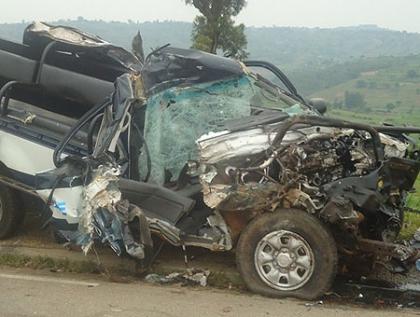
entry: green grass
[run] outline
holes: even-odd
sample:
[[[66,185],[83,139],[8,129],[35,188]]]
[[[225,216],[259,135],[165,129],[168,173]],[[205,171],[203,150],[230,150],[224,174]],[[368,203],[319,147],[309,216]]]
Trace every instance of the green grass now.
[[[420,215],[418,214],[413,213],[409,212],[406,212],[403,227],[400,233],[400,239],[404,240],[408,240],[412,239],[413,235],[420,226]]]
[[[384,113],[372,111],[373,112],[356,112],[340,109],[331,109],[328,113],[329,116],[346,120],[358,122],[366,123],[374,125],[380,125],[383,123],[389,123],[395,125],[399,125],[420,126],[420,117],[415,116],[408,113],[402,113],[398,114],[394,113]],[[414,139],[420,140],[419,136],[414,135]]]
[[[366,107],[349,109],[342,107],[339,109],[337,105],[330,108],[329,115],[376,124],[386,122],[398,125],[409,125],[420,126],[420,55],[397,60],[388,67],[372,68],[369,72],[360,73],[357,78],[345,82],[314,93],[311,97],[320,97],[324,98],[332,104],[337,104],[344,101],[344,96],[346,91],[359,93],[363,95],[366,103]],[[412,78],[408,76],[409,71],[414,71],[418,74],[417,77]],[[387,104],[393,104],[394,108],[389,110]],[[357,84],[363,82],[363,86]]]
[[[408,205],[411,209],[412,208],[420,210],[420,179],[417,179],[416,183],[415,184],[416,193],[411,194],[408,199]]]
[[[406,212],[404,222],[404,226],[400,236],[403,239],[410,239],[418,228],[420,228],[420,214],[408,212]],[[410,195],[408,199],[408,207],[420,210],[420,179],[418,179],[415,186],[416,190],[416,193]]]
[[[14,254],[0,254],[0,266],[6,266],[11,267],[20,268],[24,267],[34,269],[48,269],[53,271],[57,271],[75,273],[100,273],[101,269],[99,268],[98,264],[88,261],[72,261],[68,259],[54,259],[49,257],[41,256],[29,257],[29,256]]]

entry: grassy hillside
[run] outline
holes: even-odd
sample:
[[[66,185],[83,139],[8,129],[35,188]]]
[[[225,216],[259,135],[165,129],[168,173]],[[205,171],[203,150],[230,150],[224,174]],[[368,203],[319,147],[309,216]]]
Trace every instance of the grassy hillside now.
[[[411,125],[420,126],[420,55],[401,58],[388,58],[386,66],[382,65],[365,69],[357,74],[354,78],[342,83],[316,92],[311,95],[324,98],[332,104],[330,114],[332,115],[375,124],[386,122],[396,125]],[[346,101],[346,92],[352,94],[359,94],[362,98],[364,102],[357,104],[349,104]],[[367,66],[372,62],[366,62]],[[363,60],[359,63],[363,64]]]
[[[258,58],[270,61],[287,71],[305,68],[313,69],[319,67],[326,67],[330,65],[364,57],[393,56],[406,56],[412,54],[419,54],[418,45],[418,38],[420,34],[414,33],[400,32],[379,28],[375,26],[358,26],[356,27],[343,27],[330,29],[294,27],[281,27],[247,28],[247,34],[250,52],[253,58]]]
[[[295,84],[300,92],[304,95],[309,95],[349,81],[358,78],[362,73],[369,74],[370,72],[388,68],[392,65],[406,64],[407,60],[414,57],[412,56],[395,57],[391,56],[380,56],[378,57],[369,57],[371,58],[362,57],[354,58],[349,61],[341,63],[332,63],[322,66],[304,67],[304,66],[287,72],[287,74]]]

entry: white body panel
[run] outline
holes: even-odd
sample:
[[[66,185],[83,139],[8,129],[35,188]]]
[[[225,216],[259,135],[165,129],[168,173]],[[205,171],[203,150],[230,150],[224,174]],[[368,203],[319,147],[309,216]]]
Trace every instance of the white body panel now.
[[[53,198],[50,208],[53,213],[53,218],[60,219],[64,219],[71,223],[77,223],[81,214],[83,199],[82,200],[83,189],[82,185],[77,187],[65,188],[59,188],[54,191]],[[45,190],[38,190],[37,192],[41,198],[46,202],[51,192],[51,189],[47,189]]]
[[[53,162],[53,156],[54,150],[50,148],[0,130],[0,162],[4,163],[9,168],[25,174],[34,176],[39,173],[45,172],[56,168]],[[68,223],[78,223],[82,198],[83,186],[78,186],[69,188],[59,188],[55,190],[50,208],[53,213],[53,218],[67,220]],[[37,192],[44,201],[47,201],[52,189],[37,190]]]
[[[8,167],[19,172],[32,175],[50,170],[55,169],[53,161],[53,149],[38,144],[6,132],[0,130],[0,162],[2,162]]]

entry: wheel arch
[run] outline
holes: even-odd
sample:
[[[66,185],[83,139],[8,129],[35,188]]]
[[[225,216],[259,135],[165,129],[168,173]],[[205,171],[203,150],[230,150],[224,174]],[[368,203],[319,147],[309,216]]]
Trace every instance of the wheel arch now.
[[[238,212],[236,211],[219,211],[223,217],[230,231],[231,236],[234,247],[238,242],[242,233],[247,226],[253,221],[258,218],[266,214],[272,214],[281,213],[287,210],[296,210],[307,213],[307,211],[302,208],[286,208],[282,206],[278,206],[275,210],[271,211],[265,210],[251,210]],[[328,228],[329,232],[331,230]]]

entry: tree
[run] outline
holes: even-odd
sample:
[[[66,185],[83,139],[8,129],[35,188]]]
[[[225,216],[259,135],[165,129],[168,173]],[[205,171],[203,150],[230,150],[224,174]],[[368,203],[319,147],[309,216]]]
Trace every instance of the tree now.
[[[406,76],[409,79],[414,79],[418,77],[419,76],[416,70],[412,69],[411,69],[407,71]]]
[[[192,35],[193,45],[191,47],[216,54],[218,50],[222,50],[225,56],[229,56],[241,59],[246,58],[248,54],[246,51],[247,41],[245,34],[245,28],[244,24],[235,25],[233,18],[237,16],[246,5],[246,0],[185,0],[186,4],[192,5],[199,10],[201,14],[194,19]]]
[[[356,83],[356,88],[366,88],[367,86],[367,85],[366,81],[362,80],[358,80]]]
[[[333,107],[336,108],[341,109],[343,106],[343,101],[338,99],[339,98],[335,98],[333,103]]]
[[[363,95],[357,92],[353,92],[345,91],[345,95],[344,102],[345,107],[349,109],[356,108],[362,108],[366,106],[366,103]]]
[[[373,81],[370,81],[368,87],[370,89],[377,89],[378,85],[377,82]]]
[[[393,111],[396,107],[397,106],[392,103],[388,103],[386,106],[387,113],[388,112],[392,112],[392,109]]]

